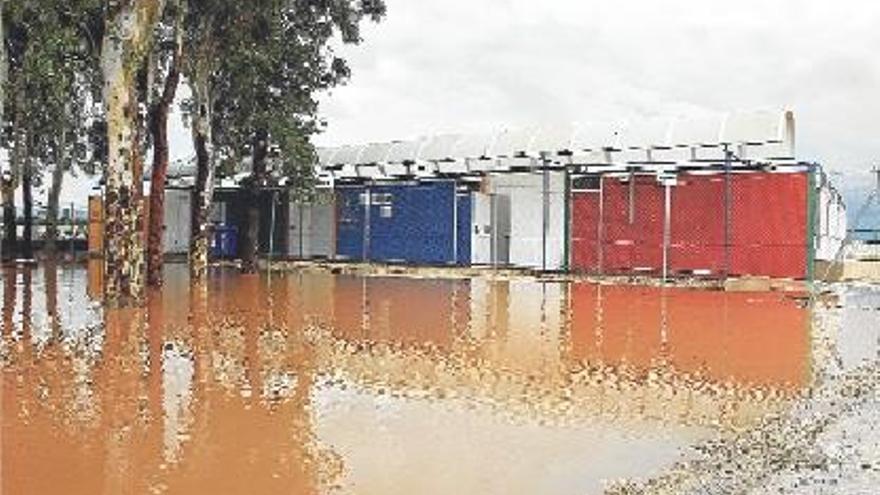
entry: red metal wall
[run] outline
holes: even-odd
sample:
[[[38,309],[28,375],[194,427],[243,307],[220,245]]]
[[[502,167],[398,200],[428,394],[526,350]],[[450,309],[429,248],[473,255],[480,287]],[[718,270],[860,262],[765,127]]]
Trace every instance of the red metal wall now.
[[[681,174],[671,193],[669,268],[671,273],[690,273],[696,270],[709,270],[712,276],[723,275],[729,258],[731,275],[762,275],[781,278],[805,278],[807,274],[808,208],[808,173],[779,173],[751,172],[732,174],[730,178],[730,247],[727,255],[725,245],[725,206],[726,180],[723,175],[703,175]],[[617,178],[603,177],[602,207],[604,218],[599,218],[599,195],[594,192],[572,192],[572,266],[574,270],[591,273],[620,274],[639,272],[659,274],[662,269],[663,250],[664,188],[653,176],[636,176],[634,186]],[[630,219],[630,194],[634,213]],[[600,225],[603,241],[599,247]]]
[[[603,244],[603,269],[608,273],[633,273],[637,268],[640,273],[660,273],[662,269],[663,226],[664,210],[664,191],[662,187],[653,176],[633,176],[634,186],[615,178],[603,178],[603,195],[605,219],[605,228]],[[633,214],[630,217],[630,194],[635,194],[632,202]]]
[[[684,174],[679,177],[677,185],[673,188],[671,200],[669,268],[672,273],[691,272],[695,270],[710,270],[714,276],[724,272],[725,218],[725,182],[723,176],[715,175],[711,176]]]
[[[571,205],[572,217],[571,236],[572,234],[571,247],[572,266],[576,270],[591,273],[599,273],[598,245],[599,235],[599,209],[600,194],[596,191],[577,191],[572,193]]]
[[[731,246],[731,275],[763,275],[775,277],[805,278],[807,273],[807,237],[808,205],[807,201],[808,173],[789,173],[783,174],[756,173],[734,175],[732,182]]]

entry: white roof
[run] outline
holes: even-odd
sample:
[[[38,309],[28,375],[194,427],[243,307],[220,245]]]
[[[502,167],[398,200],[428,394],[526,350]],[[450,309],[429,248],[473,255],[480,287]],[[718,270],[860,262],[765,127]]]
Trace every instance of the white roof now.
[[[390,163],[397,163],[412,162],[416,160],[420,149],[424,143],[424,139],[418,139],[420,140],[400,141],[395,142],[391,148],[386,159]]]
[[[748,144],[777,143],[785,142],[789,133],[793,141],[794,127],[794,120],[793,113],[789,111],[783,112],[759,111],[761,112],[739,112],[731,114],[727,117],[722,135],[722,143],[744,143]]]
[[[537,131],[535,128],[523,128],[521,129],[510,129],[503,132],[498,136],[492,151],[495,156],[511,157],[519,153],[530,154],[533,150],[532,144]]]
[[[621,145],[625,148],[638,148],[642,149],[653,148],[665,148],[669,147],[669,138],[672,121],[669,119],[648,118],[650,119],[634,120],[629,122],[621,131]]]
[[[385,162],[394,143],[374,143],[366,146],[359,158],[359,164],[379,164]]]
[[[338,152],[338,148],[328,147],[319,147],[315,149],[318,156],[318,161],[319,165],[325,167],[333,164],[332,160],[333,156]]]
[[[432,137],[422,148],[419,154],[419,159],[423,160],[434,161],[446,160],[454,158],[453,151],[457,143],[462,138],[461,134],[440,134]]]
[[[469,134],[463,135],[459,141],[455,144],[454,154],[456,158],[480,158],[486,156],[490,156],[492,149],[497,137],[496,133],[479,133],[477,134]]]
[[[653,150],[651,161],[691,161],[692,155],[701,160],[715,155],[711,151],[725,144],[748,147],[744,159],[794,159],[794,117],[792,111],[760,111],[710,115],[692,118],[631,120],[627,123],[603,123],[561,124],[511,129],[500,133],[444,134],[414,140],[317,149],[320,165],[407,163],[419,161],[441,161],[486,158],[509,158],[521,154],[535,158],[539,152],[557,153],[561,151],[574,152],[573,164],[618,163],[641,159],[641,153],[619,153],[609,156],[604,150]],[[505,162],[502,167],[511,165]]]
[[[561,151],[571,151],[573,138],[575,133],[575,129],[573,124],[554,124],[540,127],[535,134],[532,147],[535,151],[540,152],[557,153]]]
[[[577,150],[585,150],[598,151],[609,148],[614,149],[620,149],[621,143],[622,125],[613,123],[580,123],[576,127],[571,146]]]
[[[334,154],[332,159],[334,164],[339,165],[353,165],[359,163],[361,154],[366,147],[365,145],[346,145],[339,148],[337,152]]]
[[[684,147],[693,146],[714,146],[719,144],[721,140],[721,133],[725,117],[724,115],[716,115],[691,118],[682,118],[674,121],[670,132],[669,141],[672,146],[680,146]]]

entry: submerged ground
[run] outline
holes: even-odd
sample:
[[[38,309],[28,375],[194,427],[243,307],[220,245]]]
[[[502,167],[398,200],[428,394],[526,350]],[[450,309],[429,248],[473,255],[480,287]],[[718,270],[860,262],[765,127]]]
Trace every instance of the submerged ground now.
[[[350,275],[307,269],[252,277],[217,268],[207,287],[191,289],[183,266],[168,265],[164,289],[153,292],[142,310],[104,311],[95,296],[101,293],[100,264],[4,268],[2,275],[2,402],[0,406],[0,492],[17,494],[226,493],[506,493],[578,494],[603,493],[867,493],[880,483],[880,416],[878,354],[880,287],[842,285],[817,288],[811,293],[747,292],[607,285],[492,275],[452,279]]]

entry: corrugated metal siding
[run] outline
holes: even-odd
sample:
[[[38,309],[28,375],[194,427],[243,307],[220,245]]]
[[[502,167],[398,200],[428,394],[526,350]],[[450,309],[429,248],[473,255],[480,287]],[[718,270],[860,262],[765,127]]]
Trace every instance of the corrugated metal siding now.
[[[750,173],[734,175],[732,180],[731,243],[731,274],[737,275],[756,274],[778,277],[805,278],[807,273],[807,230],[808,208],[807,203],[808,173]]]
[[[810,186],[807,173],[748,172],[730,174],[730,211],[725,215],[727,179],[724,174],[708,175],[682,174],[671,190],[669,259],[669,273],[690,273],[707,269],[712,276],[723,276],[729,266],[730,275],[762,275],[781,278],[805,278],[808,274],[807,265],[809,242],[807,193]],[[597,192],[578,191],[572,192],[572,264],[574,269],[591,273],[628,274],[636,272],[658,274],[662,271],[664,220],[665,216],[664,187],[652,176],[635,176],[633,183],[613,177],[603,177],[601,199]],[[726,223],[729,216],[729,240]],[[593,240],[601,238],[601,244]]]
[[[454,263],[454,246],[457,241],[454,237],[454,209],[455,183],[451,181],[434,181],[409,185],[378,185],[369,188],[374,199],[370,212],[369,245],[369,259],[375,261],[400,261],[423,264],[441,264]],[[382,197],[387,204],[377,204],[376,198]],[[391,202],[385,201],[389,194]]]
[[[596,273],[600,272],[599,261],[599,222],[601,194],[597,191],[574,191],[572,195],[572,227],[571,231],[572,239],[572,270],[590,273]]]
[[[725,268],[725,180],[723,175],[706,176],[702,175],[682,174],[672,191],[671,212],[671,232],[669,252],[670,271],[675,272],[692,272],[696,270],[708,270],[715,275],[722,274]]]
[[[603,254],[603,268],[606,273],[630,273],[636,271],[644,273],[659,273],[662,269],[662,259],[664,204],[664,189],[656,180],[654,176],[636,176],[625,182],[617,178],[603,177],[603,209],[604,215]]]

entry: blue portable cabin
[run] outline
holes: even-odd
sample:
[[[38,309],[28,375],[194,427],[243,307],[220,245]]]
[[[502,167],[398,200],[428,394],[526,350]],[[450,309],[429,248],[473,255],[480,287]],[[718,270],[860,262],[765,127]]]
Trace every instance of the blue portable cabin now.
[[[423,180],[362,185],[344,185],[337,187],[337,259],[425,265],[470,265],[470,193],[458,193],[455,180]]]

